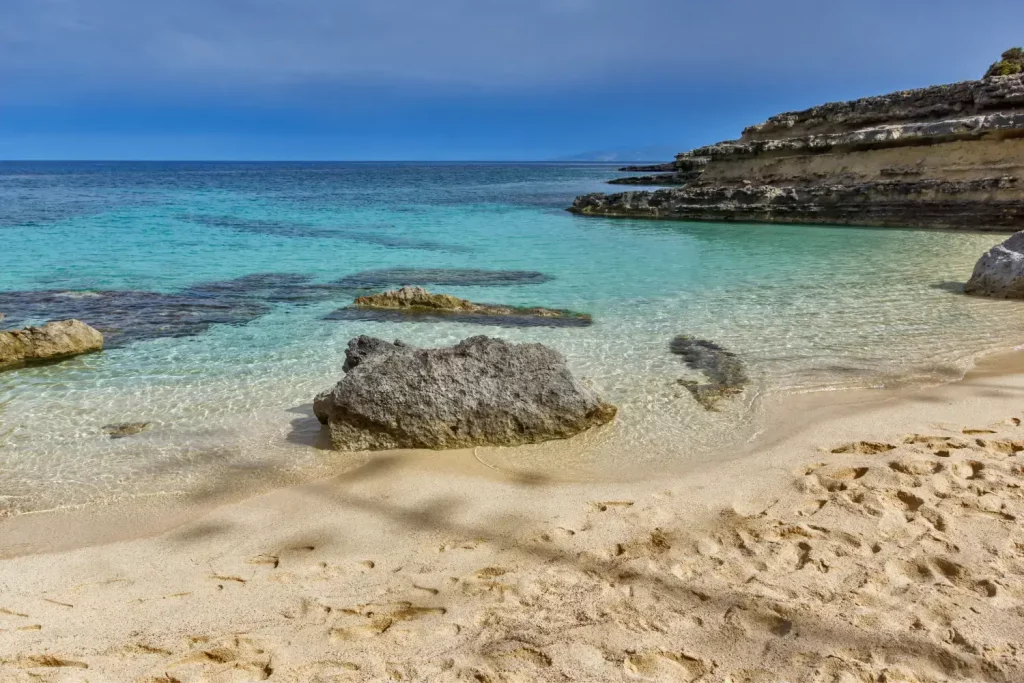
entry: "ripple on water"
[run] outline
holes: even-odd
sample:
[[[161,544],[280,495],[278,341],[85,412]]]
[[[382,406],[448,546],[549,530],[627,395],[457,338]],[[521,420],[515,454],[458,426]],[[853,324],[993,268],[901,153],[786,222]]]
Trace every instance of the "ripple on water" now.
[[[1000,240],[999,236],[915,231],[586,219],[563,212],[575,195],[603,189],[607,166],[296,164],[0,164],[0,172],[24,178],[0,184],[0,310],[5,328],[75,316],[108,331],[109,350],[52,365],[0,373],[0,504],[20,510],[123,496],[200,490],[204,485],[349,467],[348,457],[316,448],[319,427],[308,408],[313,396],[340,379],[347,340],[363,333],[424,347],[449,345],[477,333],[551,346],[565,355],[573,372],[621,410],[614,424],[565,442],[515,449],[477,449],[477,458],[502,470],[558,478],[646,478],[738,452],[766,418],[762,403],[780,393],[948,380],[959,376],[977,354],[1018,344],[1024,329],[1019,303],[967,298],[958,291],[978,256]],[[589,327],[498,326],[509,321],[477,320],[473,328],[448,318],[415,325],[378,315],[332,314],[354,295],[415,283],[475,301],[587,311],[595,318]],[[707,412],[684,384],[707,371],[689,368],[670,352],[670,341],[683,333],[707,341],[742,360],[749,385]],[[146,423],[145,430],[112,440],[111,427]]]

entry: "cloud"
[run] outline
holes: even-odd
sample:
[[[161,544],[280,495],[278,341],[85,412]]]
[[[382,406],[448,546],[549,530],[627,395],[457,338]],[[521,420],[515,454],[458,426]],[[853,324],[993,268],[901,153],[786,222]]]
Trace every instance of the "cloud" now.
[[[629,0],[183,0],[4,0],[0,5],[0,78],[8,84],[4,97],[104,90],[179,88],[255,89],[309,83],[335,84],[381,82],[414,86],[490,89],[582,87],[590,83],[610,88],[637,78],[668,78],[672,84],[698,78],[795,79],[856,71],[867,73],[952,71],[965,76],[979,73],[1024,22],[1024,6],[1005,0],[962,0],[829,2],[818,0]]]

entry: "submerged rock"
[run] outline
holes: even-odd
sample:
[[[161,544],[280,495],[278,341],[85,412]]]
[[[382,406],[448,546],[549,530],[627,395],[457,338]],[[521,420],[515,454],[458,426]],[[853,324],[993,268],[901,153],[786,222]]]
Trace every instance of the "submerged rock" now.
[[[124,290],[79,291],[53,290],[0,291],[0,307],[11,317],[9,322],[15,324],[42,319],[80,319],[104,333],[106,348],[113,348],[137,341],[167,337],[178,338],[198,335],[219,324],[240,325],[253,321],[269,312],[273,303],[303,304],[320,301],[352,293],[337,284],[313,282],[311,276],[289,273],[256,273],[228,280],[198,283],[176,293]]]
[[[244,324],[269,312],[270,307],[261,302],[142,291],[109,291],[75,292],[51,290],[47,291],[28,291],[0,292],[0,304],[4,305],[13,320],[60,318],[68,317],[82,320],[100,330],[105,335],[107,348],[119,347],[134,341],[165,337],[185,337],[203,333],[213,324]]]
[[[352,226],[348,225],[320,226],[291,221],[248,218],[233,216],[190,216],[188,220],[205,226],[228,229],[239,232],[289,238],[334,239],[371,244],[391,248],[461,253],[471,251],[467,247],[405,237],[387,232],[391,226],[381,225]]]
[[[692,338],[687,336],[678,336],[671,343],[670,348],[673,353],[681,356],[688,367],[704,374],[709,382],[701,383],[690,380],[680,380],[680,384],[687,388],[698,402],[707,410],[717,410],[719,402],[723,399],[739,395],[749,381],[743,361],[733,353],[710,341]]]
[[[430,268],[390,268],[365,271],[346,276],[335,282],[341,287],[353,289],[377,289],[395,286],[415,285],[426,286],[502,286],[532,284],[540,284],[554,280],[552,276],[533,271],[464,269]]]
[[[103,430],[109,435],[111,439],[120,439],[139,434],[149,429],[151,423],[147,422],[136,422],[134,423],[121,423],[104,425]]]
[[[352,306],[341,309],[327,316],[328,319],[392,321],[397,322],[441,321],[510,326],[588,326],[593,322],[590,315],[570,311],[537,307],[514,307],[476,303],[445,294],[432,294],[422,287],[408,286],[399,289],[356,298]]]
[[[509,446],[567,438],[613,419],[617,411],[572,376],[562,355],[540,344],[513,344],[479,335],[448,348],[422,349],[363,336],[350,341],[346,362],[347,374],[335,387],[317,396],[313,408],[318,420],[329,427],[333,446],[340,450],[374,450],[400,448],[446,449],[486,445]]]
[[[22,330],[0,331],[0,368],[8,368],[25,364],[52,361],[103,349],[103,334],[79,320],[51,321],[42,327],[27,327]]]
[[[984,254],[977,263],[970,279],[964,288],[964,293],[1001,298],[1024,299],[1024,232],[1017,232],[1001,244],[994,247]]]

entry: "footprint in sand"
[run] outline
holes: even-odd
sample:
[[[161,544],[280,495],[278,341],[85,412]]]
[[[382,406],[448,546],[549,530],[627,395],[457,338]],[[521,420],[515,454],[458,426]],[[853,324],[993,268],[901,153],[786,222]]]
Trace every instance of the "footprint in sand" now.
[[[393,603],[379,604],[373,603],[361,605],[351,608],[338,610],[339,618],[328,632],[331,641],[354,641],[372,638],[388,632],[396,623],[411,621],[433,616],[440,616],[446,614],[447,610],[441,607],[421,606],[402,601]]]
[[[681,653],[672,653],[661,651],[646,651],[626,656],[623,665],[625,673],[629,679],[662,683],[691,683],[703,677],[710,671],[710,667],[700,660]]]
[[[921,476],[930,475],[940,472],[943,468],[943,464],[937,461],[921,458],[906,457],[889,462],[889,467],[893,470],[901,474]]]
[[[621,500],[619,501],[606,501],[592,502],[591,505],[596,511],[604,512],[613,509],[622,509],[631,507],[634,505],[634,501]]]
[[[84,662],[68,659],[49,654],[33,654],[19,657],[13,660],[0,660],[0,663],[9,665],[23,669],[50,668],[71,668],[88,669],[88,664]]]
[[[832,449],[830,452],[834,454],[850,454],[873,455],[888,452],[893,450],[897,447],[892,444],[881,442],[857,441],[859,442],[848,443]]]
[[[239,683],[266,680],[273,674],[272,655],[257,641],[241,636],[230,636],[216,640],[200,637],[191,639],[191,644],[197,648],[172,664],[155,667],[154,676],[164,675],[168,680],[195,681],[216,681],[220,683]]]

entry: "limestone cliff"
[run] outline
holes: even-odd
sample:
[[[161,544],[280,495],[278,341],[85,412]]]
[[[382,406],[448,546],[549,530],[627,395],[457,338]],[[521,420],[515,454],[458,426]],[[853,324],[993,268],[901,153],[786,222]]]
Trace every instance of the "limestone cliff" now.
[[[570,211],[585,215],[661,218],[665,219],[903,226],[1012,231],[1024,229],[1024,74],[1016,74],[823,105],[799,112],[784,113],[745,130],[739,140],[718,143],[677,155],[673,175],[682,186],[650,192],[587,195],[577,198]]]

